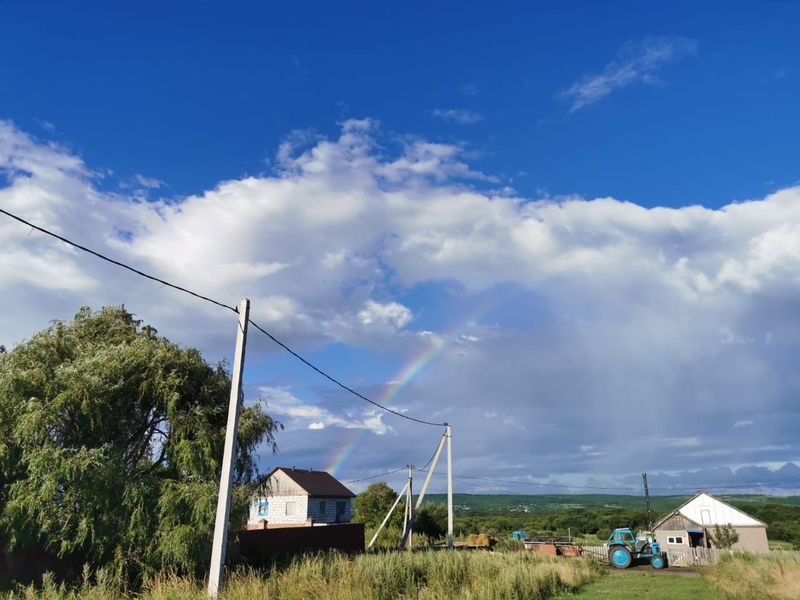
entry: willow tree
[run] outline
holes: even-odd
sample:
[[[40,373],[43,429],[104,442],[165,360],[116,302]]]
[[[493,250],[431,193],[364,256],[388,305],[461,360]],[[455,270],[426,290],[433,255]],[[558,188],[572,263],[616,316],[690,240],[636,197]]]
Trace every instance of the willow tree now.
[[[197,350],[169,342],[121,307],[107,307],[95,313],[84,307],[71,322],[59,322],[0,356],[0,530],[10,547],[41,546],[61,556],[96,566],[113,565],[133,573],[173,568],[186,573],[201,572],[208,566],[231,380],[224,364],[208,365]],[[238,439],[230,532],[245,519],[249,498],[261,480],[255,461],[257,447],[276,451],[274,435],[280,425],[263,412],[260,402],[242,408]]]

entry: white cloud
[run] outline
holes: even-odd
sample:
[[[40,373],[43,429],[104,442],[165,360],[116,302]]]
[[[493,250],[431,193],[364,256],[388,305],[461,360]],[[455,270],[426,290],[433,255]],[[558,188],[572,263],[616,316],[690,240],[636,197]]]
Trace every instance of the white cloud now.
[[[136,174],[135,178],[139,185],[145,188],[150,189],[156,189],[161,187],[165,185],[164,182],[155,178],[146,177],[140,174]]]
[[[742,420],[734,423],[733,427],[738,428],[750,426],[754,425],[754,421],[748,420]]]
[[[320,404],[311,404],[305,403],[293,395],[288,389],[265,386],[260,386],[257,391],[260,397],[266,400],[268,413],[279,416],[288,430],[307,429],[323,429],[327,427],[337,427],[347,429],[367,429],[378,435],[383,435],[393,429],[382,422],[385,413],[379,413],[371,409],[365,410],[360,405],[357,410],[347,415],[338,415]]]
[[[401,304],[394,302],[383,304],[376,302],[372,300],[368,300],[364,308],[358,314],[359,320],[365,325],[389,326],[397,329],[401,329],[407,325],[412,319],[412,314],[410,310]]]
[[[464,109],[437,109],[439,108],[431,110],[431,115],[442,120],[462,124],[474,124],[483,121],[484,117],[476,112]]]
[[[531,465],[531,473],[544,479],[570,471],[579,478],[591,467],[624,474],[642,469],[710,468],[722,461],[785,461],[797,455],[796,379],[787,359],[800,351],[800,186],[714,209],[697,206],[648,208],[608,197],[530,199],[477,188],[488,176],[471,170],[460,146],[405,139],[395,151],[373,120],[347,121],[336,140],[299,136],[281,150],[280,171],[276,175],[233,179],[194,196],[136,203],[131,196],[103,192],[91,168],[64,148],[41,142],[0,121],[0,165],[9,184],[0,189],[0,206],[146,272],[234,305],[249,296],[253,319],[296,350],[333,365],[333,375],[363,378],[358,391],[377,400],[420,355],[435,357],[392,399],[392,405],[410,415],[443,415],[454,424],[457,470],[493,469],[509,456]],[[48,325],[52,318],[70,318],[83,305],[123,304],[172,340],[198,347],[211,359],[231,355],[236,320],[218,308],[154,284],[0,217],[0,341],[8,347]],[[394,434],[383,437],[386,455],[373,451],[352,460],[388,462],[412,452],[433,452],[428,432],[342,393],[335,401],[316,379],[257,383],[270,390],[268,411],[287,423],[279,443],[291,449],[293,431],[307,431],[312,424],[325,425],[315,437],[327,449],[344,430]],[[248,340],[248,366],[279,350],[252,330]],[[475,304],[494,306],[467,331],[451,328]],[[343,344],[372,357],[342,362],[324,353]],[[592,449],[565,454],[555,450],[567,435]],[[642,423],[613,444],[606,434],[621,423]],[[444,318],[420,308],[427,295],[447,308]],[[759,410],[759,428],[730,427]],[[525,449],[508,427],[527,426]],[[734,444],[731,436],[770,436]]]
[[[606,65],[602,73],[583,76],[560,95],[571,102],[570,112],[573,113],[602,99],[614,91],[639,82],[650,84],[659,83],[658,72],[665,64],[695,53],[697,46],[695,41],[678,37],[655,36],[645,38],[640,41],[627,43],[620,48],[614,61]]]

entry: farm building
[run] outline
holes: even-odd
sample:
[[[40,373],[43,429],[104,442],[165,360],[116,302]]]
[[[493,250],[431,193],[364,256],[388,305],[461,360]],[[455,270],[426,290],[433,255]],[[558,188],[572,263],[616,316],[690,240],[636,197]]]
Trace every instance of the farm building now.
[[[713,546],[708,533],[714,533],[715,526],[730,525],[739,535],[739,541],[733,548],[753,552],[767,552],[769,549],[766,532],[766,524],[705,492],[701,491],[690,500],[655,524],[653,533],[664,549],[671,549],[699,547],[706,548]]]
[[[270,473],[267,480],[267,495],[254,498],[251,504],[248,525],[266,524],[266,528],[327,525],[349,523],[351,518],[351,500],[356,495],[327,472],[297,469],[293,468],[277,468]]]

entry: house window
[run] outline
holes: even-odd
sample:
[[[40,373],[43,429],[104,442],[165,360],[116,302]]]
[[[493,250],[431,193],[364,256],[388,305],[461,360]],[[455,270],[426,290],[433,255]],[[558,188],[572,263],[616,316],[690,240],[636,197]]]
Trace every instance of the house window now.
[[[346,510],[346,501],[336,501],[336,521],[338,522],[344,519]]]
[[[294,501],[287,501],[285,507],[285,515],[288,516],[293,516],[295,513],[295,506],[296,502]]]
[[[681,545],[684,543],[683,537],[681,536],[678,536],[674,537],[668,537],[668,544],[672,544]]]
[[[319,505],[320,514],[324,516],[326,511],[326,501],[324,500],[320,500]]]
[[[269,508],[269,502],[267,501],[263,501],[259,503],[258,512],[258,516],[268,516]]]
[[[710,509],[706,508],[701,508],[701,523],[706,525],[711,524]]]

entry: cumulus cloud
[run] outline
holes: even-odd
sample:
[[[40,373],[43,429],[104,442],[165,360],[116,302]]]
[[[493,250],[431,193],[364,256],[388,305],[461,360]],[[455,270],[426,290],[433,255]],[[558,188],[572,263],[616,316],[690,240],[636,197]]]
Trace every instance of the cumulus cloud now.
[[[337,139],[298,134],[279,149],[275,175],[229,180],[197,195],[146,202],[101,190],[92,168],[64,147],[40,142],[6,122],[0,122],[0,164],[6,184],[0,190],[0,207],[140,269],[233,305],[249,296],[252,318],[294,348],[356,385],[359,392],[411,414],[453,423],[456,471],[583,483],[593,477],[614,483],[623,474],[784,463],[800,455],[796,434],[800,421],[795,399],[800,386],[792,361],[800,349],[800,186],[714,209],[699,206],[647,208],[612,198],[559,197],[542,201],[489,190],[491,176],[471,169],[461,147],[405,137],[396,147],[373,120],[346,121]],[[46,326],[52,318],[70,318],[82,305],[124,304],[171,339],[200,348],[210,360],[231,354],[235,324],[226,311],[155,285],[4,218],[0,219],[0,296],[6,318],[0,321],[0,342],[9,347]],[[436,445],[430,430],[379,411],[344,392],[280,363],[280,376],[269,370],[279,349],[254,331],[248,339],[248,373],[270,381],[252,381],[247,397],[262,395],[287,428],[278,443],[301,464],[320,464],[339,436],[361,431],[383,443],[353,456],[351,469],[376,469],[426,461]],[[294,436],[322,423],[311,444]],[[438,305],[423,314],[418,307],[426,303]],[[756,419],[759,426],[732,425]]]
[[[561,93],[561,97],[571,102],[570,112],[572,113],[599,101],[615,91],[639,82],[650,84],[660,83],[659,72],[664,65],[695,53],[697,48],[695,41],[679,37],[651,36],[638,41],[630,41],[621,47],[614,60],[605,66],[602,73],[584,76],[575,82],[566,90]]]
[[[439,108],[431,110],[431,115],[442,120],[462,124],[474,124],[483,121],[484,117],[480,114],[466,109],[437,109]]]

